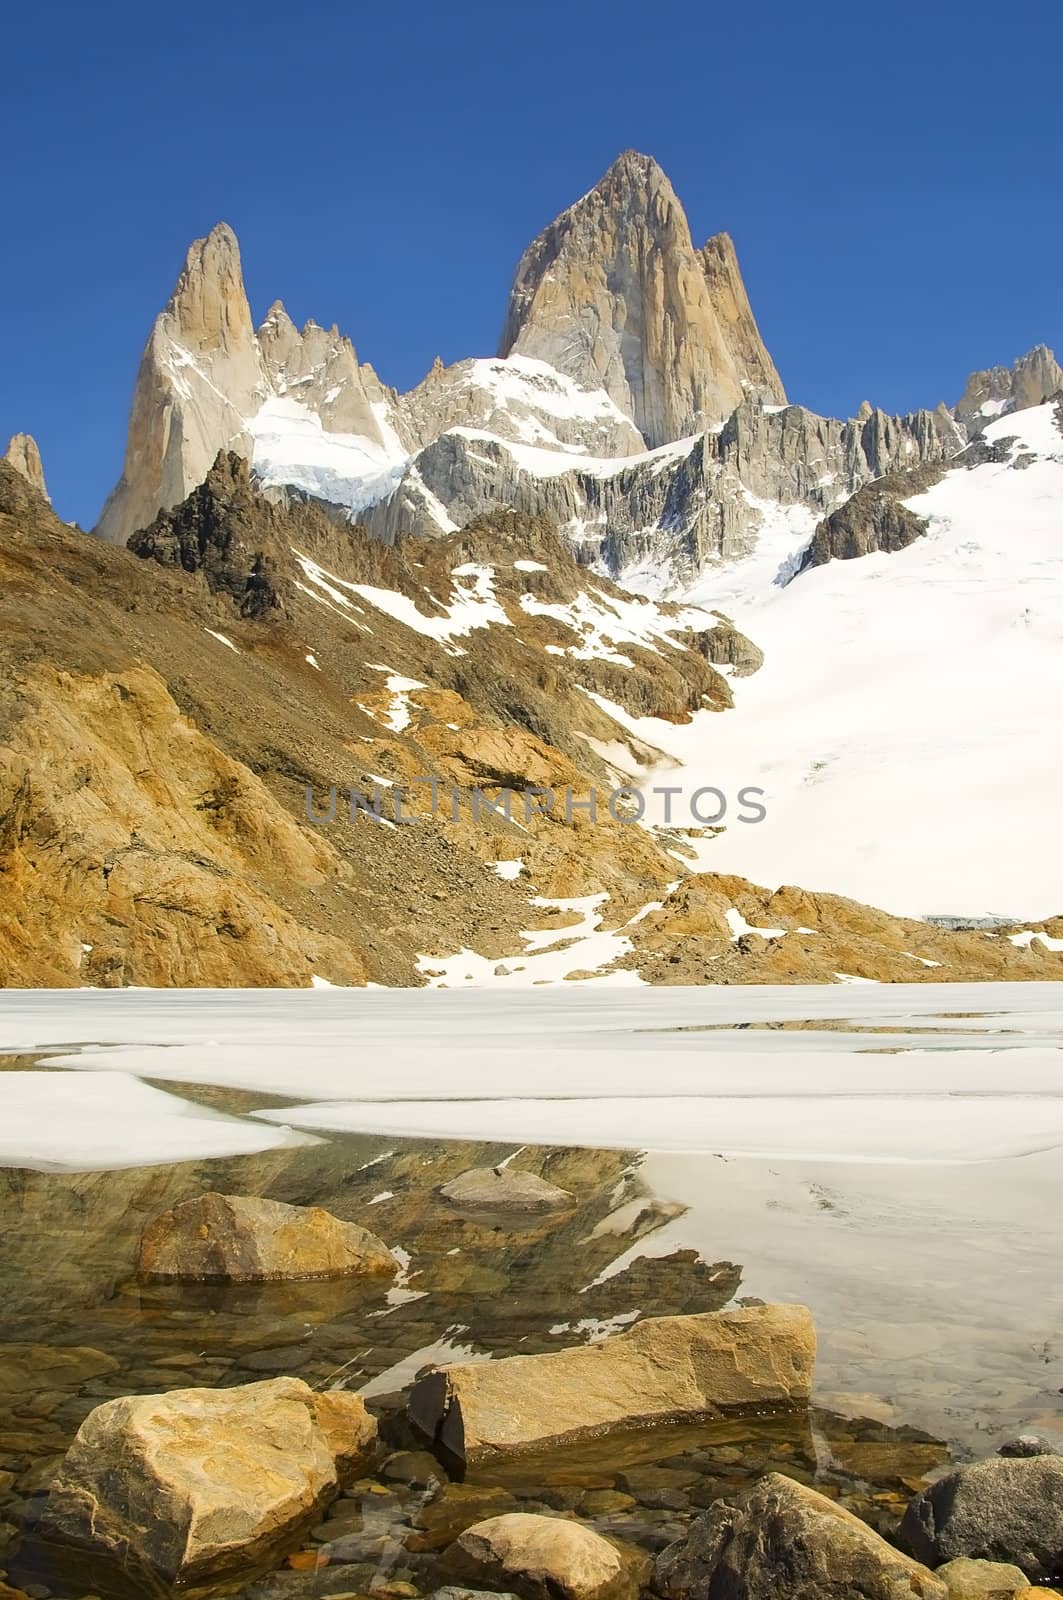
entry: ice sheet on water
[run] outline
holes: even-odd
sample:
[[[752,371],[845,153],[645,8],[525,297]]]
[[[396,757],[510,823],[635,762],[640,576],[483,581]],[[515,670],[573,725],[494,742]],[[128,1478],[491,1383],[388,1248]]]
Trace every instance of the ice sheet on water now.
[[[81,992],[71,997],[4,997],[0,1012],[0,1045],[27,1047],[93,1038],[113,1043],[51,1058],[84,1074],[120,1072],[176,1082],[200,1082],[292,1096],[312,1105],[262,1115],[266,1121],[400,1133],[714,1151],[792,1159],[898,1161],[983,1161],[1063,1142],[1063,1096],[1054,1031],[1063,1023],[1063,992],[1059,984],[777,989],[508,990],[503,994],[331,990],[258,994]],[[806,1018],[845,1019],[877,1031],[867,1034],[741,1032],[742,1048],[717,1024]],[[560,955],[570,929],[543,931],[529,961]],[[387,1040],[388,1080],[382,1090],[372,1040]],[[919,1025],[941,1030],[923,1037],[934,1049],[911,1050]],[[302,1047],[311,1030],[314,1052]]]
[[[0,1073],[0,1166],[17,1166],[43,1170],[105,1170],[254,1153],[311,1142],[285,1125],[271,1127],[221,1114],[145,1084],[126,1072],[110,1070],[82,1075],[32,1070]]]

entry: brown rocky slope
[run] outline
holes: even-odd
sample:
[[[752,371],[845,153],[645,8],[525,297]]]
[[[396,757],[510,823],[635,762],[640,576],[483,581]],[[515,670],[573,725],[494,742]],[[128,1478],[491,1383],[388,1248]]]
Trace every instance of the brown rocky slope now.
[[[683,721],[699,709],[727,714],[731,689],[713,660],[755,671],[758,653],[719,618],[637,600],[580,567],[549,521],[501,512],[442,539],[379,546],[309,505],[269,503],[256,492],[244,461],[222,455],[203,486],[120,549],[63,525],[23,475],[0,463],[0,980],[8,985],[308,985],[315,976],[337,984],[422,982],[419,957],[439,959],[466,947],[499,964],[525,948],[521,930],[576,924],[580,915],[553,901],[598,894],[600,927],[622,931],[619,960],[653,982],[815,981],[842,973],[886,978],[1057,977],[1060,959],[1044,940],[941,933],[823,896],[797,911],[742,880],[684,876],[682,839],[584,812],[472,817],[473,789],[544,787],[586,798],[652,766],[658,755],[622,724],[624,716]],[[343,809],[348,786],[371,799],[376,785],[381,815]],[[321,813],[337,787],[337,820],[316,826],[306,816],[308,789]],[[784,938],[734,932],[726,913],[737,910],[751,927],[788,928]],[[444,801],[433,815],[425,778],[435,778]],[[414,826],[393,821],[397,799]]]

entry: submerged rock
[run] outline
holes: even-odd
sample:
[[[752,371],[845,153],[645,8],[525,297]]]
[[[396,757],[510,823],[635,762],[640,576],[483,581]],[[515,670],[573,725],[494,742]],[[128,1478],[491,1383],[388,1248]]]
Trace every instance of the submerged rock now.
[[[485,1591],[468,1588],[458,1585],[446,1585],[434,1591],[431,1600],[517,1600],[513,1594],[496,1594],[492,1591]]]
[[[414,1553],[442,1550],[453,1543],[465,1530],[490,1518],[497,1520],[501,1514],[516,1510],[517,1501],[509,1491],[500,1486],[461,1484],[447,1484],[432,1500],[414,1513],[411,1519],[415,1530],[405,1540],[406,1548]]]
[[[778,1473],[768,1473],[738,1503],[718,1502],[681,1539],[661,1553],[655,1565],[654,1588],[667,1600],[759,1600],[948,1600],[948,1588],[935,1574],[900,1553],[856,1517],[822,1495]]]
[[[186,1389],[158,1395],[122,1397],[98,1407],[84,1421],[56,1476],[39,1527],[43,1538],[111,1558],[148,1579],[182,1584],[219,1577],[268,1555],[275,1544],[307,1521],[337,1490],[339,1465],[350,1466],[373,1444],[376,1428],[356,1395],[316,1395],[301,1379],[281,1378],[228,1389]]]
[[[646,1319],[627,1332],[599,1342],[545,1355],[512,1357],[486,1363],[447,1366],[428,1373],[415,1384],[409,1400],[409,1416],[416,1430],[439,1446],[445,1457],[466,1463],[528,1452],[620,1427],[705,1418],[803,1404],[809,1397],[815,1352],[815,1332],[810,1312],[798,1305],[770,1305],[695,1315]]]
[[[418,1488],[430,1488],[446,1483],[446,1473],[432,1454],[426,1451],[403,1450],[392,1453],[384,1462],[379,1475],[387,1481],[404,1484]]]
[[[76,1389],[89,1380],[109,1376],[119,1371],[119,1363],[113,1356],[90,1347],[49,1345],[19,1342],[0,1343],[0,1395],[23,1395],[30,1391],[43,1392]]]
[[[616,1544],[589,1529],[564,1518],[513,1512],[471,1526],[444,1554],[441,1565],[449,1575],[473,1585],[507,1589],[527,1600],[632,1600],[649,1574],[650,1562],[640,1552]]]
[[[902,1521],[898,1537],[901,1545],[919,1559],[938,1566],[959,1555],[1018,1565],[1031,1581],[1052,1579],[1063,1570],[1063,1457],[1054,1454],[1014,1458],[996,1457],[960,1467],[942,1477],[912,1501]]]
[[[506,1210],[538,1213],[569,1209],[575,1202],[571,1194],[535,1174],[505,1166],[498,1168],[471,1168],[439,1188],[440,1196],[457,1206],[482,1210]]]
[[[221,1281],[242,1283],[355,1276],[390,1277],[398,1271],[398,1263],[381,1239],[356,1223],[342,1221],[320,1207],[300,1207],[261,1198],[209,1193],[184,1202],[155,1218],[143,1232],[138,1275],[147,1280]]]

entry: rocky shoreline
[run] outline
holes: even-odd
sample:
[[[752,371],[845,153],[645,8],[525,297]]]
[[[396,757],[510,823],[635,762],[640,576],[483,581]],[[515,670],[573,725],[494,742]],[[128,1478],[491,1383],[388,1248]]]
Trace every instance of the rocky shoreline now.
[[[746,1303],[676,1315],[622,1318],[625,1330],[541,1352],[468,1363],[441,1340],[437,1359],[417,1360],[394,1388],[361,1395],[342,1377],[308,1382],[288,1372],[290,1352],[277,1348],[271,1375],[219,1387],[177,1385],[154,1394],[117,1394],[90,1408],[65,1455],[28,1475],[0,1469],[0,1600],[72,1600],[234,1594],[245,1600],[348,1600],[355,1595],[452,1600],[476,1590],[537,1600],[715,1600],[856,1595],[961,1600],[1017,1594],[1063,1575],[1063,1458],[1038,1439],[1018,1440],[984,1461],[951,1465],[947,1448],[910,1430],[831,1418],[811,1405],[816,1330],[805,1307]],[[388,1282],[402,1270],[402,1256],[365,1228],[322,1210],[211,1192],[158,1213],[142,1231],[139,1277],[244,1294],[248,1283]],[[505,1167],[467,1170],[439,1186],[440,1197],[489,1194],[496,1208],[512,1186],[514,1207],[564,1208],[569,1192]],[[23,1383],[47,1413],[50,1376],[43,1359],[27,1351]],[[106,1381],[116,1365],[100,1352],[67,1348],[65,1360]]]

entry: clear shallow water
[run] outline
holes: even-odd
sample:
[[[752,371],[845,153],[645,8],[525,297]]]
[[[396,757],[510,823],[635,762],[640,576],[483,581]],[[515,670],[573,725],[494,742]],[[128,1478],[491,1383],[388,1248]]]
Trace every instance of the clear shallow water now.
[[[805,1300],[816,1313],[821,1349],[812,1417],[610,1441],[521,1469],[486,1486],[528,1505],[554,1503],[651,1546],[706,1502],[773,1462],[819,1483],[886,1528],[918,1480],[954,1453],[983,1453],[1017,1431],[1036,1430],[1063,1443],[1061,1301],[1059,985],[918,987],[907,989],[544,991],[527,995],[323,992],[305,994],[103,992],[0,995],[0,1137],[6,1166],[0,1168],[0,1470],[15,1473],[9,1508],[39,1491],[87,1410],[113,1394],[250,1380],[283,1372],[368,1390],[397,1442],[404,1442],[396,1393],[420,1366],[455,1349],[486,1357],[559,1348],[629,1324],[632,1316],[715,1309],[735,1297]],[[410,1261],[391,1293],[332,1283],[246,1290],[141,1288],[132,1277],[141,1227],[158,1211],[208,1187],[318,1204],[370,1226]],[[450,1533],[458,1509],[380,1482],[355,1495],[367,1539],[383,1543],[349,1590],[403,1574],[422,1592],[432,1579],[425,1516]],[[574,1212],[533,1222],[456,1215],[434,1191],[467,1166],[493,1164],[516,1159],[575,1194]],[[687,1480],[666,1504],[630,1469],[662,1464]],[[594,1485],[632,1499],[624,1511],[594,1511]],[[99,1087],[95,1119],[77,1091]]]

